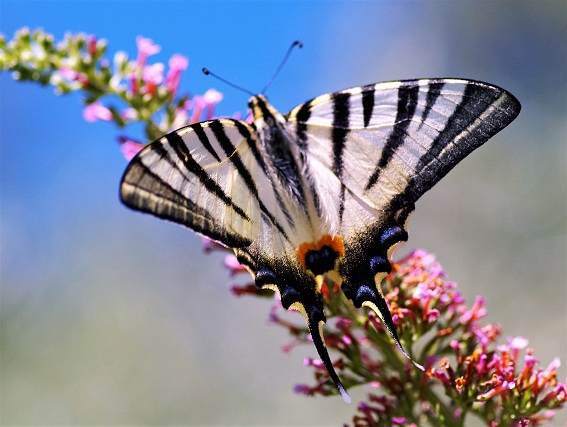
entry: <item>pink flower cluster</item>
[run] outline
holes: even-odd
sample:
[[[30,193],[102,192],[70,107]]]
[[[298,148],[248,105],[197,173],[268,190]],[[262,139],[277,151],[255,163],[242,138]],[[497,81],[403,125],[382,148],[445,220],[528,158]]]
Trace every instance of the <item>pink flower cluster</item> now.
[[[138,54],[135,66],[129,76],[130,86],[130,93],[134,96],[140,94],[148,94],[150,97],[156,94],[159,86],[164,82],[164,73],[165,67],[163,63],[147,64],[148,58],[160,52],[162,47],[153,43],[151,39],[138,36],[136,40],[138,50]],[[178,89],[181,77],[181,73],[187,69],[189,62],[187,58],[178,54],[174,54],[169,61],[169,70],[165,79],[164,87],[169,96],[172,100]]]
[[[100,121],[114,121],[121,127],[133,122],[140,121],[147,122],[146,134],[151,139],[188,124],[215,118],[215,106],[222,100],[223,95],[214,89],[210,89],[202,95],[178,97],[182,74],[189,66],[188,58],[177,53],[169,57],[167,73],[165,64],[161,62],[150,63],[150,58],[161,52],[161,47],[148,38],[138,36],[136,40],[138,53],[135,61],[128,61],[127,53],[119,51],[114,56],[114,66],[111,71],[108,59],[102,58],[97,66],[96,61],[103,55],[105,44],[97,41],[96,35],[88,35],[84,41],[84,52],[80,58],[67,58],[54,73],[53,83],[62,82],[68,90],[81,89],[93,93],[83,111],[83,118],[89,122]],[[145,144],[122,135],[119,140],[123,154],[128,160],[141,150]],[[101,99],[105,94],[118,96],[127,105],[120,109],[105,104]]]
[[[364,317],[347,302],[336,284],[327,282],[321,287],[329,318],[324,330],[327,347],[341,356],[334,358],[334,365],[346,386],[365,385],[380,391],[380,395],[371,393],[367,402],[361,402],[353,419],[354,426],[399,425],[421,425],[428,419],[439,416],[440,407],[447,422],[463,423],[467,413],[474,412],[492,426],[544,425],[567,400],[567,384],[558,382],[556,375],[560,360],[554,359],[546,369],[538,368],[532,349],[526,349],[522,364],[520,353],[527,347],[527,340],[520,337],[508,339],[508,343],[494,348],[501,333],[501,326],[481,323],[487,313],[485,299],[477,296],[471,308],[467,306],[455,283],[446,280],[446,274],[433,255],[417,250],[393,265],[393,270],[383,283],[382,290],[391,312],[402,344],[415,359],[426,364],[426,373],[417,370],[396,350],[379,320],[372,312]],[[307,396],[335,394],[335,390],[321,361],[308,358],[303,364],[313,370],[315,381],[313,385],[302,384],[295,386],[294,391]],[[287,320],[282,306],[277,301],[270,313],[271,322],[288,330],[293,339],[282,347],[286,352],[311,340],[306,326]],[[232,286],[235,295],[258,295],[253,283],[242,286]],[[233,275],[244,270],[230,254],[224,264]],[[445,407],[431,386],[439,383],[452,404]],[[414,354],[413,348],[421,348],[420,353]]]
[[[147,103],[151,103],[151,97],[161,96],[170,102],[173,102],[179,88],[182,72],[187,69],[189,62],[187,58],[178,54],[172,55],[168,62],[169,70],[164,78],[165,67],[163,63],[147,64],[149,57],[160,52],[161,48],[150,39],[139,36],[137,39],[138,55],[136,63],[129,77],[129,96],[134,97],[141,96]],[[222,99],[222,93],[210,88],[203,96],[198,95],[190,99],[186,96],[182,98],[172,112],[170,122],[164,131],[175,130],[188,124],[214,118],[214,108]],[[123,154],[129,160],[143,148],[144,144],[129,138],[121,137],[120,141]],[[125,109],[121,115],[124,120],[128,120],[131,109]]]

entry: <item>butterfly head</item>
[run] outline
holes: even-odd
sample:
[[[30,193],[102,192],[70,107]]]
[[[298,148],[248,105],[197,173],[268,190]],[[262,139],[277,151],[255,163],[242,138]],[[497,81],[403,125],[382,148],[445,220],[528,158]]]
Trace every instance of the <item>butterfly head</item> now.
[[[274,107],[270,105],[267,99],[264,95],[261,94],[253,96],[249,99],[248,106],[252,112],[255,123],[262,122],[266,123],[267,125],[272,126],[277,122],[285,122],[285,120],[281,114]]]

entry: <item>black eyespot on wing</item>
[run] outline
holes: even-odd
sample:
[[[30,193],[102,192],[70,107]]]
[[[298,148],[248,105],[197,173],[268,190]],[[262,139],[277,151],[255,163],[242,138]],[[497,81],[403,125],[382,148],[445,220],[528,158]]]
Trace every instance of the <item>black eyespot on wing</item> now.
[[[258,287],[261,287],[265,285],[274,284],[278,283],[276,275],[274,271],[266,267],[261,267],[256,273],[255,278],[255,282]]]
[[[375,276],[377,274],[382,272],[389,274],[391,271],[391,263],[384,256],[378,255],[374,255],[370,260],[369,265],[371,273]]]
[[[399,225],[395,225],[386,229],[381,233],[380,240],[381,245],[385,248],[389,248],[395,244],[401,241],[407,241],[408,237],[408,233]]]

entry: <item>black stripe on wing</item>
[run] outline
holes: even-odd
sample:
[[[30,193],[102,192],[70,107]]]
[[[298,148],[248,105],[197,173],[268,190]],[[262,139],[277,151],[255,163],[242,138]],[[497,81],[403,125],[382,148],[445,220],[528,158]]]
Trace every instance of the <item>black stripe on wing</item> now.
[[[274,189],[276,184],[273,181],[272,177],[266,164],[264,158],[258,149],[256,142],[256,140],[249,131],[247,127],[241,122],[234,120],[233,122],[239,132],[246,142],[254,157],[261,170],[266,178],[271,184]],[[278,192],[274,191],[274,195],[277,200],[278,204],[280,208],[283,212],[286,217],[290,215]]]
[[[197,123],[190,126],[191,127],[199,139],[204,148],[219,162],[222,161],[212,146],[204,130],[202,123]]]
[[[404,144],[407,134],[406,132],[414,116],[417,104],[420,87],[416,81],[407,81],[398,90],[398,100],[396,117],[393,129],[386,142],[376,168],[368,180],[365,189],[367,191],[371,189],[378,181],[382,170],[386,169],[389,163],[394,157],[397,149]]]
[[[170,220],[184,225],[230,247],[248,247],[253,241],[233,231],[229,231],[219,223],[218,218],[204,207],[199,205],[186,197],[158,176],[147,166],[140,161],[133,160],[126,170],[122,181],[120,195],[122,202],[131,208],[152,214],[163,219]],[[159,153],[161,160],[170,162],[167,152],[162,149]]]
[[[311,102],[305,102],[298,110],[296,116],[297,123],[296,132],[296,139],[299,150],[299,154],[301,166],[308,181],[315,208],[318,216],[322,217],[322,209],[320,205],[320,200],[318,192],[312,177],[308,160],[307,161],[308,145],[307,122],[311,114]]]
[[[243,163],[236,149],[224,131],[224,126],[222,122],[218,120],[208,121],[208,125],[217,139],[220,145],[225,153],[240,175],[244,182],[250,192],[258,202],[261,211],[269,220],[281,235],[289,242],[289,237],[279,222],[264,204],[259,195],[257,187],[249,171]]]
[[[368,127],[369,124],[372,117],[375,103],[375,85],[368,85],[362,87],[362,95],[363,115],[364,127]]]
[[[461,100],[449,118],[444,128],[435,139],[426,153],[422,155],[408,184],[403,194],[398,195],[392,202],[393,206],[408,200],[414,202],[434,185],[465,157],[509,124],[519,114],[521,107],[517,99],[505,90],[479,82],[470,81],[466,86]]]
[[[332,145],[333,149],[333,160],[332,171],[340,180],[341,184],[339,202],[339,222],[342,223],[343,213],[344,215],[345,186],[343,182],[343,154],[350,124],[350,93],[346,92],[340,92],[332,95],[333,109]]]
[[[437,83],[431,83],[428,90],[426,98],[426,105],[421,117],[421,122],[418,131],[426,121],[434,105],[441,94],[443,88],[445,84],[441,82]]]
[[[237,120],[233,120],[232,122],[238,130],[240,134],[245,140],[255,159],[260,168],[265,176],[269,177],[268,171],[264,159],[260,153],[256,144],[256,140],[249,131],[248,126]]]
[[[204,188],[222,201],[226,206],[231,208],[239,215],[248,221],[251,221],[247,214],[238,206],[234,204],[232,200],[217,183],[208,174],[197,162],[192,156],[181,136],[177,132],[173,132],[165,136],[169,144],[174,150],[189,172],[193,174],[197,177]],[[163,152],[165,157],[168,153],[159,145],[156,144],[155,151]],[[170,162],[171,167],[178,169],[174,162]],[[193,129],[201,127],[192,125]]]
[[[245,140],[261,170],[268,181],[271,183],[272,189],[276,189],[276,184],[269,172],[263,157],[260,153],[256,144],[256,140],[249,131],[247,126],[240,121],[234,120],[233,123],[239,131],[241,135]],[[283,200],[280,193],[275,190],[273,193],[276,200],[281,211],[285,217],[288,224],[293,228],[295,225],[294,220]]]

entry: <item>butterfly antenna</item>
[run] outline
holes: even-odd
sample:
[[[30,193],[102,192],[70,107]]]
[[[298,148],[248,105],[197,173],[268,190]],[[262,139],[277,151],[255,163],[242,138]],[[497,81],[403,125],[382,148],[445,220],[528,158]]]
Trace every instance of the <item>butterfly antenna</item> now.
[[[303,44],[301,41],[297,40],[292,43],[280,64],[273,75],[272,76],[268,81],[260,93],[263,95],[275,79],[287,61],[292,51],[295,46],[299,46],[299,48],[303,48]]]
[[[211,72],[206,68],[203,68],[202,71],[205,75],[210,75],[230,86],[236,89],[248,94],[252,96],[256,95],[250,91],[235,84]]]

